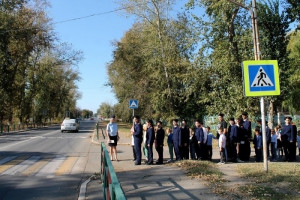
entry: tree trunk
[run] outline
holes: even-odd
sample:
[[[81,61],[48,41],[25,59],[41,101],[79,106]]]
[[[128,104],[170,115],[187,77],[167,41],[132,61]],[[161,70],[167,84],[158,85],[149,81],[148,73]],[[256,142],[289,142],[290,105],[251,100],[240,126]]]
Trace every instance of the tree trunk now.
[[[274,116],[274,105],[272,100],[270,100],[269,107],[269,114],[268,119],[269,117],[268,125],[270,129],[274,128],[274,120],[273,122]]]

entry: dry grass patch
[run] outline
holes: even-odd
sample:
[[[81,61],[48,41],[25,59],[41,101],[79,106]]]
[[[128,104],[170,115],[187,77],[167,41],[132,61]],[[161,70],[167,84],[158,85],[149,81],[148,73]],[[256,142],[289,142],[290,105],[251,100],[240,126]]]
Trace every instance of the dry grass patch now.
[[[209,161],[205,161],[185,160],[187,161],[176,162],[175,164],[180,167],[187,171],[187,175],[192,178],[201,179],[205,181],[204,184],[209,187],[212,188],[213,192],[224,197],[227,196],[225,188],[223,184],[223,183],[227,181],[223,178],[223,174],[216,165],[216,164]]]
[[[247,179],[252,182],[257,183],[250,186],[244,186],[239,188],[241,192],[250,193],[258,199],[300,199],[300,164],[296,163],[269,163],[269,172],[267,173],[264,171],[262,163],[254,163],[252,164],[249,163],[245,164],[238,165],[238,170],[242,177]]]

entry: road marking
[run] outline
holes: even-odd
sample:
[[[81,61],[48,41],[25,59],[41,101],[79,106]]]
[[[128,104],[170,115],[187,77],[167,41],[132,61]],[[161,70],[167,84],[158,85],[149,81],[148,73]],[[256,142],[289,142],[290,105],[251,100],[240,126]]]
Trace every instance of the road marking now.
[[[46,165],[49,161],[53,159],[53,156],[52,158],[48,157],[49,158],[44,158],[35,163],[24,171],[22,174],[26,176],[29,176],[35,174],[37,172]]]
[[[2,174],[4,175],[14,175],[18,173],[20,173],[40,159],[40,156],[33,156],[28,159],[22,162],[7,170]]]
[[[31,140],[40,138],[43,136],[34,136],[36,137],[32,137],[27,140],[22,141],[8,145],[0,148],[0,150],[11,147],[17,145],[21,144],[22,143],[27,142]],[[56,132],[58,132],[58,130],[54,131],[53,131],[43,135],[44,136],[52,134]]]
[[[85,157],[79,157],[79,158],[72,169],[71,174],[81,174],[84,170],[85,166],[87,162],[87,158]]]
[[[18,156],[9,156],[11,157],[7,157],[0,160],[0,165],[1,165],[12,160],[16,158]]]
[[[17,157],[17,158],[12,160],[8,162],[3,164],[3,165],[0,166],[0,173],[2,173],[12,167],[19,164],[20,163],[29,158],[29,156],[19,156],[21,157]]]
[[[45,177],[50,178],[54,177],[54,174],[59,167],[64,161],[66,158],[66,156],[64,156],[58,155],[42,168],[36,175],[37,176],[47,176]]]
[[[71,170],[78,158],[79,157],[68,157],[57,170],[55,174],[58,175],[66,174],[71,171]]]

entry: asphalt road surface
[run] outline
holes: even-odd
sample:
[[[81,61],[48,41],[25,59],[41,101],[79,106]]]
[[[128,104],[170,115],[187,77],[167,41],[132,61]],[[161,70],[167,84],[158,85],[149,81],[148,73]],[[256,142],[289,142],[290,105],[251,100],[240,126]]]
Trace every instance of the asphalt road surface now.
[[[0,200],[31,199],[77,199],[81,183],[98,170],[97,167],[97,158],[100,157],[100,153],[91,142],[91,138],[96,122],[92,120],[80,121],[79,132],[77,133],[67,132],[61,133],[59,126],[49,128],[5,135],[0,135]]]

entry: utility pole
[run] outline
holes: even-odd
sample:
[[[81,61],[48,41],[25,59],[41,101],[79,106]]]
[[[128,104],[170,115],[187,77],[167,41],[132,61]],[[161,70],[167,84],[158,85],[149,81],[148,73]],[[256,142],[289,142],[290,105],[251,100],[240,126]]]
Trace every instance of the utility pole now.
[[[247,7],[247,6],[238,2],[236,2],[233,0],[226,0],[233,3],[249,11],[251,15],[251,20],[252,28],[253,40],[254,54],[255,60],[261,60],[261,56],[259,38],[259,32],[258,28],[257,15],[256,0],[252,0],[252,6]],[[266,128],[265,111],[264,98],[265,97],[261,97],[260,102],[261,113],[262,127],[263,148],[264,168],[265,171],[268,172],[268,168],[267,151]]]

